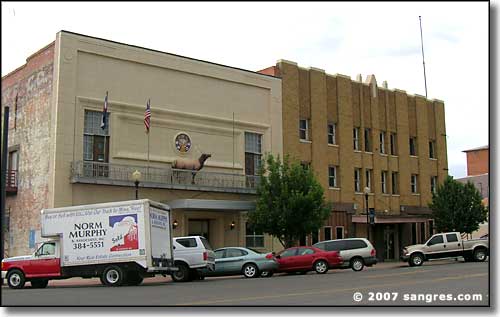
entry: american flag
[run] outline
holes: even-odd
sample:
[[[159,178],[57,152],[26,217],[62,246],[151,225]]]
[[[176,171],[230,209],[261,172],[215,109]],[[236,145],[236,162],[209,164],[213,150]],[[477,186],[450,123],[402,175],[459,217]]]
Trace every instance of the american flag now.
[[[144,116],[144,122],[146,130],[146,133],[149,133],[150,127],[151,114],[150,103],[150,99],[148,99]]]
[[[107,125],[107,118],[108,100],[108,92],[107,90],[106,95],[104,101],[104,106],[103,110],[102,115],[101,129],[105,130]]]

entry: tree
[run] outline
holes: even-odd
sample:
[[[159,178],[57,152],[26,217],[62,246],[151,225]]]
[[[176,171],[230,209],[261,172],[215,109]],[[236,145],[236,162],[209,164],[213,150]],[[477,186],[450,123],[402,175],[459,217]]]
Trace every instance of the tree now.
[[[312,232],[317,232],[327,218],[330,212],[325,203],[323,188],[315,178],[312,170],[304,168],[298,163],[290,163],[287,155],[281,163],[279,156],[275,158],[270,154],[265,158],[265,162],[259,172],[261,179],[257,191],[258,198],[256,204],[256,209],[248,214],[249,222],[255,229],[271,235],[277,237],[281,244],[286,248],[294,245],[295,241]]]
[[[449,175],[444,183],[437,188],[436,193],[433,193],[432,202],[428,205],[431,209],[435,221],[436,229],[441,232],[449,232],[454,231],[469,234],[479,229],[479,224],[484,222],[487,218],[487,209],[482,203],[482,196],[472,183],[463,184],[455,180]]]

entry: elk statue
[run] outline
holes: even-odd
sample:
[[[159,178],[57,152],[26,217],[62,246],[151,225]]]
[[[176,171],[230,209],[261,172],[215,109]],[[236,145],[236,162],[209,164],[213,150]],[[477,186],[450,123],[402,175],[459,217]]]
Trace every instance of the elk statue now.
[[[177,169],[192,170],[192,184],[195,184],[195,181],[194,181],[197,171],[201,170],[204,166],[206,160],[211,157],[211,154],[207,154],[203,153],[198,159],[177,159],[172,162],[172,168]]]

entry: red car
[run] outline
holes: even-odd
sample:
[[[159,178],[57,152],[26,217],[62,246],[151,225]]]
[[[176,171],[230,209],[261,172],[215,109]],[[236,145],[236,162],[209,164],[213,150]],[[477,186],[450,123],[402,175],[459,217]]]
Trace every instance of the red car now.
[[[340,256],[338,251],[325,251],[315,247],[293,247],[279,252],[276,256],[279,266],[277,272],[300,272],[305,273],[313,270],[320,274],[324,274],[331,268],[339,267],[344,262]]]

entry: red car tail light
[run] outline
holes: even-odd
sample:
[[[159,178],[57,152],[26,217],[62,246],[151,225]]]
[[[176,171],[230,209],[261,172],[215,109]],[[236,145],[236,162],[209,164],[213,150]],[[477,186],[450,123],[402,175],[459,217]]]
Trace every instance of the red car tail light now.
[[[372,249],[370,253],[371,256],[376,256],[376,250],[374,249]]]
[[[206,261],[208,260],[208,252],[204,251],[206,252],[203,252],[203,260]]]
[[[271,253],[270,253],[266,255],[265,258],[270,260],[271,259],[273,258],[273,254]]]

